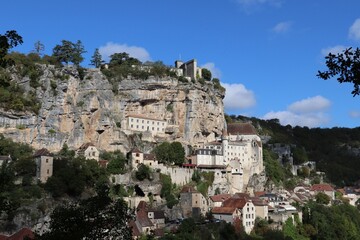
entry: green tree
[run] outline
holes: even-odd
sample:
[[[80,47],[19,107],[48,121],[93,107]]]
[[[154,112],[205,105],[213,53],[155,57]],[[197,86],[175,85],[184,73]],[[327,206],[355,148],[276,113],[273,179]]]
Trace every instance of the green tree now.
[[[43,51],[45,50],[45,48],[44,44],[42,44],[39,40],[35,42],[34,45],[34,50],[33,52],[39,56],[41,56]]]
[[[353,84],[353,88],[352,92],[353,96],[359,95],[360,91],[359,87],[360,81],[360,48],[352,49],[351,47],[346,49],[342,52],[336,54],[330,53],[325,57],[326,61],[326,65],[328,70],[322,72],[318,71],[317,77],[327,80],[333,77],[336,77],[338,82],[341,83],[348,82]]]
[[[110,66],[118,65],[122,65],[124,64],[129,66],[134,65],[140,65],[141,63],[138,59],[131,57],[130,57],[128,53],[124,52],[120,53],[115,53],[110,56]]]
[[[75,240],[92,239],[121,239],[128,240],[132,239],[131,230],[126,223],[133,217],[125,202],[121,199],[114,201],[109,197],[109,187],[103,184],[97,191],[97,195],[88,199],[76,203],[72,203],[57,207],[52,213],[50,223],[49,230],[36,238],[40,240],[56,240],[71,239]]]
[[[21,36],[14,30],[9,30],[11,31],[5,31],[7,32],[3,35],[0,34],[0,67],[5,67],[8,65],[14,63],[7,59],[5,59],[5,57],[8,53],[10,49],[15,47],[18,45],[23,43],[23,40]]]
[[[315,198],[317,203],[326,205],[329,204],[331,199],[330,198],[328,195],[322,192],[319,192],[316,196]]]
[[[170,149],[171,157],[170,157],[172,162],[177,165],[181,165],[184,163],[185,157],[185,151],[181,143],[176,141],[170,144]]]
[[[154,150],[154,152],[158,161],[164,163],[169,163],[171,161],[171,157],[169,153],[170,149],[170,143],[168,142],[162,142],[162,143],[156,146]]]
[[[100,154],[100,158],[101,158],[110,162],[108,163],[107,167],[107,171],[111,174],[119,174],[124,173],[125,169],[125,164],[127,160],[124,156],[120,151],[116,151],[114,152],[105,152]]]
[[[150,176],[151,172],[150,168],[147,165],[141,164],[135,174],[136,178],[141,181],[145,180],[143,179],[149,179],[150,181],[151,177]]]
[[[94,67],[99,68],[104,61],[103,62],[102,57],[100,53],[98,48],[96,48],[94,53],[93,56],[92,56],[90,61],[91,65],[96,66]]]
[[[63,62],[67,64],[71,61],[75,66],[79,66],[79,65],[84,59],[82,55],[85,51],[81,41],[79,40],[75,43],[70,42],[72,41],[62,40],[62,44],[60,45],[56,45],[53,49],[53,56],[57,58],[59,62]]]
[[[74,64],[75,65],[79,67],[80,63],[84,60],[84,57],[82,55],[83,53],[87,53],[86,52],[82,43],[79,39],[74,45],[73,43],[73,52],[72,61]]]
[[[201,73],[203,78],[208,81],[211,81],[212,77],[212,75],[211,71],[205,68],[202,68]]]

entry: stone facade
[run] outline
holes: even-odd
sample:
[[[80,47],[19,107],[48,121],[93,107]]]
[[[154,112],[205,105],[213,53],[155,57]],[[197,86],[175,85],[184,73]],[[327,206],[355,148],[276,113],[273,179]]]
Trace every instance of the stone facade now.
[[[167,122],[168,121],[155,118],[153,118],[141,115],[130,115],[126,116],[126,123],[127,130],[135,132],[149,132],[153,135],[164,135],[167,126]]]
[[[99,161],[99,157],[100,153],[98,149],[96,148],[94,144],[90,143],[85,143],[76,151],[77,156],[81,156],[86,157],[84,158],[88,160],[92,159],[98,161]]]
[[[213,142],[205,143],[202,148],[197,149],[195,153],[196,157],[194,161],[198,168],[207,168],[222,169],[226,168],[226,177],[230,184],[230,193],[242,192],[246,190],[248,184],[251,177],[256,174],[258,175],[262,174],[264,170],[263,159],[262,145],[260,137],[257,134],[253,126],[249,123],[228,124],[228,131],[224,130],[222,136],[221,140]],[[222,173],[221,177],[224,177]]]
[[[49,151],[47,149],[43,148],[44,149],[37,150],[34,155],[35,160],[36,164],[36,176],[38,180],[42,183],[45,183],[48,179],[50,177],[53,175],[53,158]]]
[[[202,69],[197,66],[197,61],[196,59],[192,59],[184,63],[185,62],[179,61],[180,60],[175,61],[175,68],[178,70],[182,70],[180,71],[176,71],[176,73],[187,78],[196,80],[202,77]]]

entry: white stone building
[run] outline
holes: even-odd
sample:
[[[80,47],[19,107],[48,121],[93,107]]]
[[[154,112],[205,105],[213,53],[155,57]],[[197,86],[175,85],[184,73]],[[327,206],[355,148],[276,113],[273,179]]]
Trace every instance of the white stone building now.
[[[126,130],[128,130],[134,132],[150,132],[153,136],[156,135],[161,135],[165,134],[165,131],[167,126],[167,122],[166,120],[149,117],[148,116],[131,114],[125,117],[126,121]]]
[[[201,148],[195,150],[196,158],[194,162],[198,168],[210,168],[217,169],[226,168],[227,178],[231,185],[230,193],[240,192],[244,191],[251,176],[255,174],[259,174],[264,171],[263,160],[263,156],[261,139],[257,134],[255,128],[249,123],[236,123],[232,124],[229,124],[224,131],[220,141],[207,143]]]
[[[48,179],[50,177],[53,175],[53,157],[49,151],[47,149],[43,148],[36,151],[33,156],[34,156],[36,164],[36,176],[37,178],[41,183],[45,183]]]
[[[99,161],[99,157],[100,153],[98,149],[96,148],[94,144],[90,143],[85,143],[76,151],[76,155],[79,156],[83,156],[88,160],[93,159],[97,161]]]

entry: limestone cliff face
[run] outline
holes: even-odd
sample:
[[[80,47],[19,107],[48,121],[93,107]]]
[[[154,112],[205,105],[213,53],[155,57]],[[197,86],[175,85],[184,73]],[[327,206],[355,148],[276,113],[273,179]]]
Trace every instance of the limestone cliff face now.
[[[138,114],[150,117],[168,120],[172,124],[167,127],[165,136],[161,138],[150,138],[150,141],[179,141],[186,145],[194,145],[202,142],[211,141],[220,134],[224,125],[223,98],[223,93],[214,89],[211,84],[200,85],[199,83],[184,83],[172,78],[153,78],[142,80],[128,78],[119,82],[117,95],[112,92],[113,87],[99,69],[87,69],[85,77],[80,81],[77,70],[70,68],[55,69],[51,66],[42,66],[44,73],[39,81],[41,86],[36,89],[37,96],[43,104],[38,115],[30,112],[17,112],[0,110],[0,132],[18,142],[28,143],[37,149],[45,147],[52,151],[59,151],[65,142],[69,147],[76,149],[85,142],[92,142],[101,149],[111,151],[115,150],[128,151],[134,145],[128,132],[124,131],[126,127],[125,117],[129,114]],[[26,89],[30,90],[28,77],[21,79],[14,76],[15,80]]]

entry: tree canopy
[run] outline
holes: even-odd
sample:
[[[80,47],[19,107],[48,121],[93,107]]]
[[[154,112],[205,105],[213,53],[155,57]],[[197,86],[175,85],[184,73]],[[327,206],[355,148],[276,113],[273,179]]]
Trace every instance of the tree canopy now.
[[[23,40],[21,36],[14,30],[9,30],[11,31],[5,31],[7,32],[3,35],[0,34],[0,67],[5,67],[11,63],[8,59],[5,59],[5,57],[8,53],[10,49],[15,47],[18,45],[23,43]]]
[[[354,87],[351,93],[355,96],[360,94],[359,84],[360,84],[360,48],[353,49],[350,47],[340,53],[334,54],[330,53],[325,57],[326,61],[326,65],[328,70],[322,72],[318,71],[317,77],[327,80],[333,77],[336,77],[339,83],[350,82],[348,83],[353,83]]]
[[[84,59],[82,55],[84,53],[86,53],[83,46],[82,42],[79,40],[75,43],[72,42],[67,40],[62,40],[62,41],[61,45],[56,45],[53,49],[53,56],[57,58],[59,62],[62,62],[67,64],[71,62],[75,65],[78,66]]]
[[[132,239],[131,234],[131,229],[127,226],[128,220],[132,219],[132,214],[127,206],[126,202],[121,199],[114,201],[109,197],[109,189],[107,185],[103,185],[97,190],[97,195],[88,199],[75,203],[70,203],[58,207],[52,212],[49,230],[36,238],[40,240],[54,240],[71,239],[75,240],[92,239]]]

